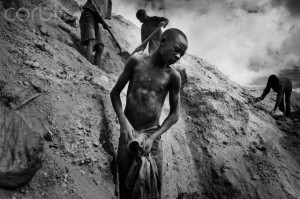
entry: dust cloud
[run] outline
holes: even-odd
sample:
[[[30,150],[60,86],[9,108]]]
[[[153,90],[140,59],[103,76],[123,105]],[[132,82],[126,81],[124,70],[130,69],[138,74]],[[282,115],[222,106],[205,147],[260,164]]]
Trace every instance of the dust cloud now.
[[[167,17],[170,21],[169,27],[175,27],[180,29],[187,34],[189,41],[189,47],[188,52],[196,55],[215,65],[232,80],[243,85],[263,85],[270,74],[278,74],[282,75],[293,74],[290,78],[294,81],[294,85],[300,86],[300,75],[299,70],[300,62],[299,58],[300,50],[299,28],[300,6],[300,1],[296,0],[206,0],[146,0],[142,1],[122,0],[114,0],[114,12],[122,15],[139,26],[141,25],[135,17],[136,10],[144,7],[150,16],[154,15]]]

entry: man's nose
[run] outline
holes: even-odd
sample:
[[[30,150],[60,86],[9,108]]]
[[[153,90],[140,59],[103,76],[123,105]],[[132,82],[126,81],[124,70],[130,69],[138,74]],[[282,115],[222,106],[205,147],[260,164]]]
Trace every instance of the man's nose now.
[[[175,54],[174,58],[178,61],[180,59],[181,55],[178,53],[176,54]]]

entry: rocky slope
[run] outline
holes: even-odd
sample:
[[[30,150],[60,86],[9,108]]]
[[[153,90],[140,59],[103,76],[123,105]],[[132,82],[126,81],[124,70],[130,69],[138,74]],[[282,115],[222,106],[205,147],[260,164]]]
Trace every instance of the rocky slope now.
[[[106,46],[102,62],[104,67],[100,69],[88,63],[77,50],[81,50],[75,38],[79,36],[79,28],[71,28],[72,35],[59,28],[60,20],[56,19],[46,22],[39,19],[38,15],[24,22],[18,20],[11,22],[4,18],[5,9],[1,7],[0,32],[0,72],[1,101],[12,108],[16,107],[31,96],[40,93],[38,97],[22,107],[17,111],[34,130],[44,135],[48,133],[52,134],[52,141],[46,141],[44,164],[31,183],[16,190],[0,190],[0,198],[116,198],[116,174],[115,153],[117,146],[119,125],[109,99],[109,93],[124,65],[116,47],[108,33],[104,31]],[[244,88],[232,82],[215,67],[192,55],[187,55],[174,67],[181,72],[184,81],[181,93],[181,109],[180,120],[170,131],[163,135],[164,164],[163,189],[163,198],[218,198],[222,199],[259,198],[289,198],[293,199],[300,198],[300,153],[299,95],[293,94],[293,119],[275,121],[267,112],[273,108],[275,96],[270,94],[262,103],[252,104],[253,97],[260,95],[261,88]],[[123,48],[131,52],[139,43],[139,29],[121,16],[114,15],[113,20],[108,22]],[[83,2],[71,0],[65,1],[44,0],[42,5],[53,10],[59,6],[79,16],[79,9]],[[31,1],[27,6],[32,9],[41,4],[37,1]],[[168,100],[166,100],[162,120],[168,115]]]

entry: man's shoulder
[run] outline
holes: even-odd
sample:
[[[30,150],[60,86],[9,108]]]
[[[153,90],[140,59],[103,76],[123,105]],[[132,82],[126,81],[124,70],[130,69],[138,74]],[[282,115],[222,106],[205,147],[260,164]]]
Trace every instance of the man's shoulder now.
[[[136,53],[129,58],[135,61],[141,61],[145,59],[145,56],[142,55],[138,53]]]
[[[164,17],[156,16],[152,16],[147,19],[150,21],[159,22],[164,21],[168,21],[168,19]]]
[[[136,66],[143,62],[145,59],[145,57],[137,53],[136,53],[130,57],[127,61],[127,63],[131,63],[129,64]]]
[[[155,22],[160,20],[161,18],[162,17],[154,16],[149,16],[146,20],[146,22]]]
[[[278,78],[281,83],[290,83],[291,81],[289,78],[285,77],[280,77]]]
[[[181,77],[179,72],[177,72],[179,71],[171,67],[170,68],[170,72],[169,73],[171,82],[172,81],[181,81]]]
[[[169,66],[170,68],[168,72],[169,76],[168,81],[168,89],[180,89],[181,85],[181,77],[179,72],[175,69]]]
[[[161,19],[163,17],[155,16],[152,16],[148,17],[148,19]]]

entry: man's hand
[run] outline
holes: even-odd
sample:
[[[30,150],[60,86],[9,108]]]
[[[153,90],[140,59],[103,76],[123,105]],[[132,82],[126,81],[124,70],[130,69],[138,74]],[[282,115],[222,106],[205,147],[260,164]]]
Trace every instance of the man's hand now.
[[[105,23],[101,23],[104,29],[108,30],[109,28],[109,26]]]
[[[128,121],[127,121],[120,123],[120,138],[124,141],[125,141],[126,144],[133,139],[134,135],[134,131],[135,131],[134,129]]]
[[[144,155],[146,155],[147,156],[151,151],[154,140],[154,139],[150,137],[146,139],[144,143]]]
[[[136,48],[135,51],[135,52],[139,52],[144,50],[142,46],[140,46]]]
[[[161,22],[160,22],[159,26],[163,27],[164,29],[167,25],[167,23],[163,21]]]

